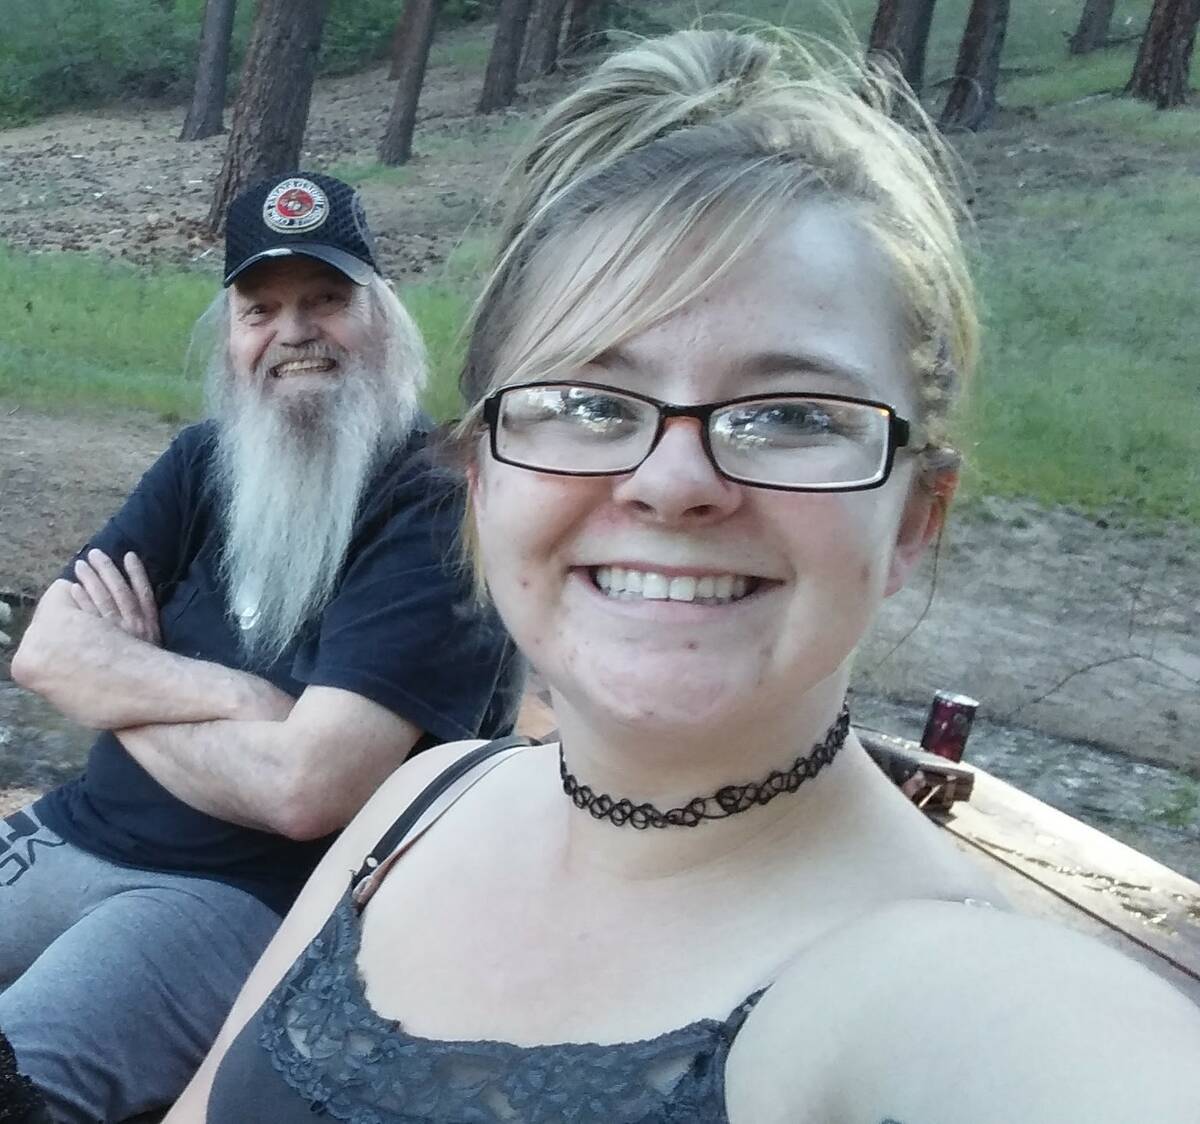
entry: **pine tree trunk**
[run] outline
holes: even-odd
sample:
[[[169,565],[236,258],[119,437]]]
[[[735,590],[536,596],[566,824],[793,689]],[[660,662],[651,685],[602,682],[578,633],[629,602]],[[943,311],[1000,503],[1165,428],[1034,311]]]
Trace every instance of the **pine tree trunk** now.
[[[1010,7],[1009,0],[973,0],[959,51],[954,78],[939,122],[942,128],[978,131],[987,127],[995,111],[1000,64]]]
[[[893,58],[913,91],[919,93],[922,88],[927,47],[936,0],[880,0],[869,36],[869,49],[871,53],[885,54]]]
[[[1101,48],[1107,44],[1116,0],[1086,0],[1077,29],[1069,41],[1069,54],[1074,55],[1086,54]]]
[[[440,0],[406,0],[402,21],[405,26],[405,38],[397,44],[398,50],[393,57],[393,75],[399,82],[379,151],[380,161],[386,165],[403,165],[410,157],[418,104],[434,34]]]
[[[220,233],[229,202],[246,187],[273,175],[281,176],[297,169],[310,103],[320,43],[329,0],[260,0],[243,70],[228,146],[208,219],[209,230]]]
[[[192,100],[179,137],[180,141],[196,141],[224,132],[223,114],[228,76],[228,67],[236,0],[206,0],[199,46],[196,76]]]
[[[1200,15],[1200,0],[1155,0],[1126,92],[1141,99],[1153,102],[1160,110],[1186,104],[1189,94],[1189,73]]]
[[[388,76],[388,80],[398,80],[406,64],[406,47],[413,39],[413,26],[419,15],[415,6],[405,0],[395,26],[391,39],[389,51],[390,64]]]
[[[596,30],[595,26],[598,14],[602,6],[600,0],[571,0],[567,22],[567,27],[562,47],[562,57],[569,57],[583,53],[590,48],[592,37]]]
[[[477,113],[486,114],[508,106],[514,100],[517,88],[519,66],[532,0],[500,0],[495,36],[487,64],[483,88],[477,107]]]
[[[559,45],[566,8],[566,0],[535,0],[527,31],[519,78],[521,82],[529,81],[552,72],[557,67]]]

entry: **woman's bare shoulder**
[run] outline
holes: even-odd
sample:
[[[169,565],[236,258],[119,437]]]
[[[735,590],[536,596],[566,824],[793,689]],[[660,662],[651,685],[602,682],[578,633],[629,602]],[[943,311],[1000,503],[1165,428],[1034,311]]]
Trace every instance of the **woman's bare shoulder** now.
[[[335,845],[348,859],[357,853],[360,862],[421,792],[441,774],[464,756],[487,743],[480,738],[443,744],[426,750],[400,765],[380,786],[343,831]]]
[[[1141,965],[1092,939],[1062,927],[995,909],[954,902],[911,901],[876,910],[828,935],[791,966],[765,995],[736,1040],[727,1073],[731,1124],[775,1124],[805,1112],[831,1124],[967,1124],[1121,1124],[1147,1118],[1162,1124],[1195,1124],[1200,1103],[1200,1008]]]

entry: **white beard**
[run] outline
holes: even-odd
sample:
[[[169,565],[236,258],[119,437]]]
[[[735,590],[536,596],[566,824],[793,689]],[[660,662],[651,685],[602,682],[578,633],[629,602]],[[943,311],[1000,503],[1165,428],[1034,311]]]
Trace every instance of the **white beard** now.
[[[291,350],[285,358],[332,355],[339,363],[337,378],[308,392],[272,393],[272,378],[212,372],[209,386],[219,433],[215,466],[223,510],[224,546],[221,569],[232,614],[240,626],[244,651],[253,661],[266,664],[279,657],[306,624],[321,615],[335,589],[350,543],[363,493],[374,473],[408,436],[418,409],[420,373],[384,368],[322,345],[300,355]],[[383,347],[382,363],[399,359]],[[259,368],[264,371],[279,358],[272,357]]]

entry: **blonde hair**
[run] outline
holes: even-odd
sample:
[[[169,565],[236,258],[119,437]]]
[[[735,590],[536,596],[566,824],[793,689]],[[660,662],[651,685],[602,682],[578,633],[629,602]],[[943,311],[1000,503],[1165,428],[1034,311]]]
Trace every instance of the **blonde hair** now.
[[[948,410],[976,361],[977,327],[974,294],[957,227],[961,210],[951,159],[934,128],[900,79],[885,68],[821,44],[807,46],[794,36],[692,30],[641,43],[611,57],[546,115],[510,178],[512,199],[494,269],[476,306],[461,389],[469,410],[456,434],[462,441],[477,432],[480,402],[494,387],[582,364],[687,304],[724,272],[786,210],[811,199],[842,205],[889,258],[908,316],[912,366],[933,469],[957,463],[948,434]],[[574,274],[568,278],[546,266],[568,238],[595,251],[572,255]],[[569,315],[581,326],[567,339],[559,329]],[[683,267],[668,277],[661,266],[669,259]]]

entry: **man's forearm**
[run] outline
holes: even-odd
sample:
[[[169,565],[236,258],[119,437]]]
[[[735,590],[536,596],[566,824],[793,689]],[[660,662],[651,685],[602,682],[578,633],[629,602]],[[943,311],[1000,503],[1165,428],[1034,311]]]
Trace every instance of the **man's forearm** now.
[[[283,721],[220,721],[178,725],[151,725],[116,732],[130,754],[168,791],[194,808],[224,820],[302,840],[320,837],[343,828],[384,780],[400,765],[420,739],[421,730],[382,706],[350,692],[331,687],[309,686]]]
[[[223,719],[276,719],[286,716],[290,698],[261,678],[211,662],[192,659],[172,653],[128,635],[101,620],[78,613],[72,617],[70,635],[34,620],[13,663],[14,677],[73,720],[98,729],[115,729],[159,723],[192,723]]]
[[[195,723],[147,725],[116,731],[116,736],[135,759],[166,789],[191,807],[225,821],[278,834],[292,834],[289,823],[292,759],[288,755],[283,721],[208,721]]]

